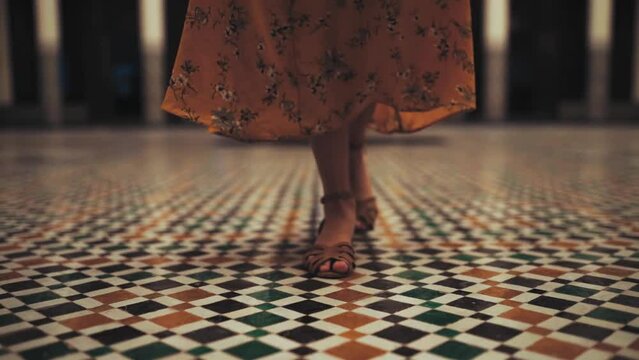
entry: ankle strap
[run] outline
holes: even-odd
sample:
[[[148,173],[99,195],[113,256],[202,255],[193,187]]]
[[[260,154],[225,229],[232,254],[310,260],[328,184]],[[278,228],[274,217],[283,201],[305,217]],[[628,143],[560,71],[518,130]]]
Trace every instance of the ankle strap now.
[[[351,143],[353,142],[349,143],[349,149],[352,150],[359,150],[363,148],[364,144],[363,142],[359,143]]]
[[[329,201],[332,201],[340,199],[349,199],[353,197],[353,193],[350,191],[338,191],[340,192],[335,192],[324,195],[320,200],[322,204],[324,204]]]

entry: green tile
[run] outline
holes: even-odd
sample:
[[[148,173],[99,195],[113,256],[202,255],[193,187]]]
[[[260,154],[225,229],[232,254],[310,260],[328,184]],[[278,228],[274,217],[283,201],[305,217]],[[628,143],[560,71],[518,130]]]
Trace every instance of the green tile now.
[[[10,324],[18,323],[22,321],[22,319],[12,314],[7,314],[3,315],[0,315],[0,327],[3,326],[12,325]]]
[[[580,253],[576,254],[572,255],[574,256],[570,256],[573,258],[587,260],[591,261],[595,261],[601,258],[602,257],[598,256],[587,254]]]
[[[409,263],[419,259],[418,257],[408,255],[400,254],[401,255],[394,256],[389,258],[389,259],[402,262]]]
[[[431,290],[430,290],[423,288],[417,288],[403,293],[400,295],[416,298],[423,300],[431,300],[440,296],[444,295],[445,294],[437,291]]]
[[[212,349],[206,346],[199,346],[188,351],[188,353],[189,353],[195,356],[199,356],[204,354],[209,353],[213,351]]]
[[[121,275],[120,277],[128,281],[132,282],[148,278],[155,276],[155,275],[145,271],[137,271],[139,272],[129,273],[131,274]]]
[[[277,315],[266,311],[262,311],[257,313],[242,317],[237,319],[237,320],[256,327],[263,327],[267,326],[287,320],[286,318]]]
[[[267,344],[261,342],[257,340],[254,340],[249,342],[227,349],[225,351],[242,359],[246,360],[255,359],[269,355],[274,353],[280,351],[280,350]]]
[[[105,346],[102,347],[96,348],[89,351],[87,351],[87,354],[91,356],[93,358],[105,355],[110,353],[114,351],[109,347]]]
[[[256,306],[255,307],[261,310],[268,310],[276,307],[278,306],[268,303],[264,303]]]
[[[555,289],[556,292],[575,296],[583,297],[585,298],[590,297],[598,292],[598,290],[595,290],[577,286],[571,285],[565,285]]]
[[[625,312],[601,307],[598,308],[585,315],[587,316],[603,320],[624,324],[630,321],[635,318],[635,315]]]
[[[452,338],[460,334],[460,332],[455,330],[451,329],[444,328],[437,331],[436,334],[447,337]]]
[[[190,277],[197,280],[202,281],[207,281],[215,278],[222,277],[223,275],[213,271],[208,270],[203,272],[187,275]]]
[[[471,359],[486,351],[482,349],[474,346],[473,346],[454,340],[450,340],[434,348],[430,352],[447,358],[454,359],[464,360]]]
[[[282,271],[276,270],[274,271],[273,271],[257,275],[256,276],[272,281],[277,281],[285,279],[293,276],[293,275]]]
[[[262,329],[256,329],[247,333],[246,334],[246,335],[254,337],[257,337],[255,338],[262,336],[269,334],[270,333]]]
[[[56,280],[63,283],[69,282],[82,279],[88,278],[89,276],[79,272],[73,272],[75,273],[64,274],[53,277]]]
[[[272,289],[268,289],[256,292],[248,295],[265,302],[270,302],[293,296],[293,295],[278,290]]]
[[[407,270],[394,275],[396,276],[407,279],[416,281],[421,280],[430,276],[430,274],[414,270]]]
[[[178,350],[170,346],[159,342],[146,345],[129,350],[123,353],[128,357],[134,359],[144,360],[149,359],[156,359],[168,356],[179,352]]]
[[[56,357],[60,357],[74,352],[76,351],[69,347],[64,343],[60,342],[50,344],[31,349],[20,353],[22,357],[28,360],[51,359]]]
[[[517,253],[510,256],[510,257],[527,261],[533,261],[537,259],[538,259],[538,257],[526,254],[521,253]]]
[[[431,301],[427,301],[423,303],[420,305],[425,307],[432,308],[437,308],[441,306],[442,306],[442,304],[435,302]]]
[[[18,299],[26,304],[31,304],[57,299],[60,297],[58,295],[50,291],[44,291],[46,292],[42,292],[28,295],[20,296],[17,297]]]
[[[477,257],[465,254],[459,254],[450,258],[453,259],[464,261],[467,262],[471,262],[479,258]]]
[[[433,324],[443,326],[454,323],[463,317],[457,315],[437,310],[431,310],[414,317],[414,319]]]
[[[64,288],[67,286],[63,284],[55,284],[47,287],[50,288],[48,289],[54,290],[62,288]]]

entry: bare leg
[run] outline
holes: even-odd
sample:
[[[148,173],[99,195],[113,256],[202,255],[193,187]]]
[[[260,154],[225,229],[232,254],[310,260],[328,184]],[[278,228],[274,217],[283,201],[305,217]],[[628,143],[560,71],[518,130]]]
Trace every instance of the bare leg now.
[[[351,191],[349,176],[348,133],[348,125],[339,130],[311,137],[310,141],[325,194],[336,192]],[[324,204],[325,223],[316,240],[316,244],[330,245],[342,241],[351,241],[355,222],[355,203],[354,198],[329,201]],[[343,261],[334,261],[333,270],[339,272],[344,272],[348,271],[348,265]],[[330,261],[326,261],[320,266],[320,271],[330,271]]]
[[[364,146],[357,150],[353,149],[349,151],[349,171],[353,193],[357,199],[362,199],[367,198],[373,195],[370,179],[366,163],[365,150]],[[349,140],[351,144],[365,144],[366,139],[365,132],[367,123],[371,120],[374,108],[364,112],[363,111],[362,115],[350,124],[349,133]]]

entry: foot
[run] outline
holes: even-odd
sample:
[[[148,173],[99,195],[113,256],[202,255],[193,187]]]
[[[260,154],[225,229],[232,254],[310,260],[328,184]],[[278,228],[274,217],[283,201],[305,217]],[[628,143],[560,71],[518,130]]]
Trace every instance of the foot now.
[[[351,198],[349,199],[344,199],[328,202],[324,205],[325,222],[320,233],[315,240],[315,244],[330,246],[343,241],[351,242],[355,224],[355,200]],[[331,271],[330,259],[320,266],[320,271],[330,271],[342,273],[348,272],[348,264],[340,260],[334,261]]]
[[[363,146],[355,149],[351,148],[349,152],[351,187],[354,195],[357,200],[361,200],[373,196],[373,193],[370,179],[367,168],[365,151]],[[360,228],[365,226],[360,221],[356,221],[356,227]]]

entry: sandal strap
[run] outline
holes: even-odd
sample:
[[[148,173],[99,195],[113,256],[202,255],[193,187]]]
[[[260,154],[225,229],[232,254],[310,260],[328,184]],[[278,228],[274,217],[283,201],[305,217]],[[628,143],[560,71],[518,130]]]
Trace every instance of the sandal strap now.
[[[350,272],[354,268],[355,252],[351,243],[347,242],[340,242],[330,246],[315,245],[306,253],[304,262],[306,267],[311,273],[316,274],[318,273],[319,269],[323,263],[332,259],[336,260],[343,261],[348,265],[349,269],[347,272]],[[334,272],[332,269],[332,262],[330,272]]]
[[[364,143],[363,142],[359,143],[355,143],[351,142],[349,144],[349,149],[352,150],[359,150],[363,148],[364,147]]]
[[[323,205],[327,202],[336,200],[341,199],[350,199],[354,197],[353,193],[350,191],[339,191],[323,195],[320,200]]]

